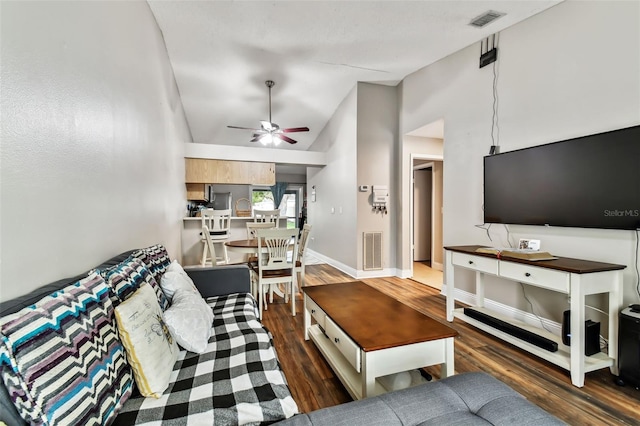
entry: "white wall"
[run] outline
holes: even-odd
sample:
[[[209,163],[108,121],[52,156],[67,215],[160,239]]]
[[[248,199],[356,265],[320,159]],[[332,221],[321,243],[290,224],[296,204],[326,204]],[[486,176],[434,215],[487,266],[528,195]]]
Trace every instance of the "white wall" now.
[[[327,165],[321,168],[311,167],[307,168],[307,205],[308,223],[313,226],[308,247],[311,251],[331,257],[333,265],[353,275],[356,267],[357,251],[356,239],[357,219],[356,187],[357,183],[357,87],[356,85],[343,101],[309,150],[325,153]],[[315,186],[316,202],[312,201],[313,186]]]
[[[179,257],[182,220],[186,206],[184,180],[184,142],[191,139],[161,34],[146,2],[1,2],[1,117],[1,247],[0,296],[4,300],[23,294],[47,282],[77,274],[124,250],[160,243],[164,244],[173,258]]]
[[[499,139],[502,152],[634,125],[640,123],[640,2],[571,2],[562,3],[504,31],[499,35],[498,87]],[[473,226],[482,223],[482,157],[488,153],[491,143],[492,65],[478,70],[479,45],[473,45],[407,77],[402,84],[401,135],[443,116],[446,122],[444,140],[444,245],[481,244],[500,246],[507,244],[504,228],[494,225],[492,229],[493,242],[489,241],[484,231]],[[624,275],[624,302],[629,303],[640,300],[635,292],[635,237],[632,231],[510,226],[512,242],[522,237],[541,238],[543,249],[559,255],[628,265]],[[527,294],[534,302],[537,313],[560,322],[562,310],[568,308],[565,298],[551,292],[531,288]],[[491,281],[486,297],[529,311],[520,287],[511,283]],[[471,275],[459,274],[463,279],[455,284],[470,290]],[[600,320],[594,312],[587,310],[592,319]]]

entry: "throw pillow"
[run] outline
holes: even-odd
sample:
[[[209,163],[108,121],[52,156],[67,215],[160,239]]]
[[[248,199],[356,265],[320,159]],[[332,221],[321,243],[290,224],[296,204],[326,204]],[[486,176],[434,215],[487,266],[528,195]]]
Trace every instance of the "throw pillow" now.
[[[178,356],[178,349],[176,343],[163,320],[161,310],[154,291],[148,284],[144,283],[134,294],[115,309],[118,328],[130,364],[133,370],[135,381],[142,396],[159,398],[168,386],[171,373]]]
[[[166,249],[163,245],[159,244],[153,246],[137,250],[130,254],[144,262],[156,281],[159,282],[166,269],[168,268],[171,262],[170,258]]]
[[[161,308],[164,310],[168,307],[169,303],[160,287],[144,263],[136,257],[131,256],[118,264],[106,270],[100,271],[100,275],[105,279],[113,291],[112,300],[115,306],[124,301],[133,294],[144,283],[148,283],[154,290]]]
[[[94,273],[81,280],[43,298],[35,304],[0,319],[0,361],[1,373],[12,400],[21,416],[29,423],[49,425],[92,424],[110,424],[131,394],[133,383],[131,369],[127,362],[124,348],[119,340],[115,326],[113,305],[109,297],[110,289],[100,276]]]
[[[161,278],[160,285],[166,297],[170,300],[172,299],[175,292],[180,289],[191,291],[199,294],[199,293],[192,280],[177,261],[174,260],[167,269]]]
[[[213,312],[211,308],[198,293],[183,289],[178,289],[173,296],[172,305],[164,312],[163,317],[172,335],[180,346],[189,351],[197,353],[205,353],[212,330],[213,317]]]

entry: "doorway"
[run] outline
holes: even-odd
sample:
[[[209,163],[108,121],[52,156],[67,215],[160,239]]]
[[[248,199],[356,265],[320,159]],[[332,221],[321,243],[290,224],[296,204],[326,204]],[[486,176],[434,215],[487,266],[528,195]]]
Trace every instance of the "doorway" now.
[[[428,159],[412,158],[412,164],[413,172],[412,203],[412,279],[440,290],[443,284],[442,213],[442,174],[443,168],[442,161]]]

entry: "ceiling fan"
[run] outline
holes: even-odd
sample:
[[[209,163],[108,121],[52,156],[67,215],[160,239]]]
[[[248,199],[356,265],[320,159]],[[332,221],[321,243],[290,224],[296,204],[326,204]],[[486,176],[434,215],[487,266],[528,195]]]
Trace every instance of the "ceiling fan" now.
[[[297,141],[288,137],[283,133],[305,132],[309,131],[309,127],[280,128],[277,124],[272,122],[271,113],[271,89],[275,84],[275,82],[271,80],[266,80],[264,84],[268,87],[269,97],[269,121],[260,121],[261,125],[261,129],[233,126],[229,125],[228,128],[248,130],[253,130],[253,137],[250,142],[260,142],[265,145],[272,143],[277,146],[282,141],[284,141],[294,145]]]

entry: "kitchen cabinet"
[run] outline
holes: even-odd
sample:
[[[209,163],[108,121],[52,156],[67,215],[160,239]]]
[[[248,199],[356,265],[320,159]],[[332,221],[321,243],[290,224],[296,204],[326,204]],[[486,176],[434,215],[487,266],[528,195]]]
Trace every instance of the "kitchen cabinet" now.
[[[206,184],[190,183],[186,183],[187,200],[202,201],[208,199],[204,196],[206,195],[207,186]]]
[[[263,185],[275,185],[275,163],[269,163],[207,159],[189,158],[185,158],[185,181],[187,185],[192,184],[240,184]]]

